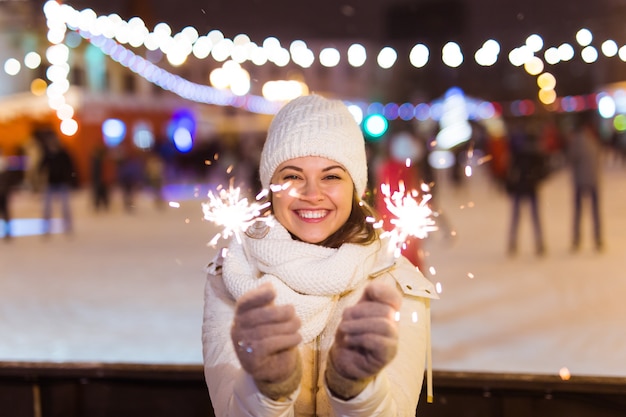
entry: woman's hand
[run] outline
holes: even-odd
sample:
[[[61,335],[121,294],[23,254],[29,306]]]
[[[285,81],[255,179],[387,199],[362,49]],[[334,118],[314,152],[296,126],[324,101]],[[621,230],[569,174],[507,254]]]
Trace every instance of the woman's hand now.
[[[292,393],[299,385],[302,371],[298,345],[302,339],[299,331],[301,324],[295,313],[295,309],[291,305],[277,306],[273,303],[276,295],[271,284],[265,284],[243,295],[237,302],[234,321],[231,331],[231,338],[241,365],[244,370],[252,376],[261,392],[272,399],[278,399]]]
[[[331,391],[337,396],[344,399],[349,399],[359,394],[374,376],[394,358],[397,352],[398,340],[397,324],[395,320],[395,312],[399,310],[402,300],[400,292],[396,287],[382,282],[375,281],[367,286],[362,297],[357,304],[344,310],[342,320],[338,327],[334,343],[330,350],[326,376],[327,383]]]

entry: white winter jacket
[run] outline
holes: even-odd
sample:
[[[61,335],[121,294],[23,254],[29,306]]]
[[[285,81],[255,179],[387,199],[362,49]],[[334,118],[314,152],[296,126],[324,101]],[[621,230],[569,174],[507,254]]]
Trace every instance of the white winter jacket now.
[[[370,275],[370,280],[384,280],[396,283],[404,294],[399,319],[399,345],[397,355],[358,396],[348,401],[343,401],[332,396],[325,384],[324,373],[328,351],[332,343],[343,309],[356,303],[369,280],[350,293],[342,294],[325,330],[313,341],[300,346],[303,368],[303,375],[300,387],[285,401],[273,401],[260,393],[251,377],[241,368],[230,337],[230,329],[234,318],[235,302],[223,282],[221,272],[221,260],[219,256],[208,266],[202,334],[205,377],[215,414],[219,417],[348,416],[415,416],[427,362],[430,362],[430,317],[429,302],[431,298],[438,298],[432,284],[405,258],[397,259],[394,265]],[[427,370],[428,376],[428,396],[432,398],[430,365]]]

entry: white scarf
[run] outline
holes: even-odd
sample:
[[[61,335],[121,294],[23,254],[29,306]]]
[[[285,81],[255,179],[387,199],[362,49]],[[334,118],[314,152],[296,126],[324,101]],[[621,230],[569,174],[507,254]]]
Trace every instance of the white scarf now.
[[[338,249],[330,248],[294,240],[283,226],[277,223],[271,227],[267,235],[263,238],[259,239],[242,236],[242,242],[233,239],[223,263],[223,278],[226,286],[235,299],[266,282],[272,283],[277,293],[276,305],[292,304],[302,322],[301,334],[305,343],[314,339],[324,328],[339,296],[356,288],[367,279],[377,263],[381,245],[380,241],[368,245],[344,244]]]

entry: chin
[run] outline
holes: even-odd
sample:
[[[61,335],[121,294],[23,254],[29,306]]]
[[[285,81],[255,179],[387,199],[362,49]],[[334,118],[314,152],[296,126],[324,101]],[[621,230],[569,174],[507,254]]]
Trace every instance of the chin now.
[[[303,236],[295,235],[298,239],[304,242],[312,244],[318,244],[324,241],[329,236],[321,236],[323,237],[315,236]]]

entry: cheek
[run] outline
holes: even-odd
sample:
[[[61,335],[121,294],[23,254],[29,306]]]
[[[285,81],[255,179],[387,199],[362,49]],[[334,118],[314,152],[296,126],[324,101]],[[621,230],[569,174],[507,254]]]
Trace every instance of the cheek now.
[[[280,218],[285,211],[288,211],[289,199],[282,193],[276,193],[273,197],[271,202],[273,214],[277,217]]]
[[[352,208],[352,200],[353,196],[351,190],[342,190],[334,193],[333,199],[338,209],[342,211],[347,211],[349,215]]]

